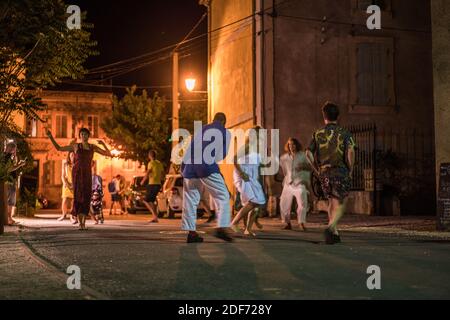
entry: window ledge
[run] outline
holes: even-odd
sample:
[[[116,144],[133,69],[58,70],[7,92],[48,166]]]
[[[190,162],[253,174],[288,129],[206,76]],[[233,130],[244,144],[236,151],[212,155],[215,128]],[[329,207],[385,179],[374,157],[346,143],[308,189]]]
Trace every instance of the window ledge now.
[[[393,114],[397,113],[397,107],[395,106],[377,106],[357,105],[349,105],[349,113],[352,114]]]

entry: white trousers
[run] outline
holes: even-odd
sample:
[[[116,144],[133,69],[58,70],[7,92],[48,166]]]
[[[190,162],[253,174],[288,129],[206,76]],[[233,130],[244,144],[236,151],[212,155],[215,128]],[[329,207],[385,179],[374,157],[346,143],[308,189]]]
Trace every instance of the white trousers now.
[[[291,209],[294,197],[296,198],[297,204],[297,215],[299,223],[306,223],[306,216],[309,209],[308,197],[309,193],[306,187],[302,184],[295,186],[287,184],[283,188],[283,189],[280,201],[281,218],[284,223],[290,223],[291,219]]]
[[[184,178],[183,187],[183,202],[182,225],[182,230],[189,231],[196,231],[197,210],[201,197],[201,192],[206,189],[213,199],[216,206],[217,220],[217,228],[227,228],[230,226],[231,220],[230,195],[222,175],[216,173],[205,178],[195,179],[190,179]]]

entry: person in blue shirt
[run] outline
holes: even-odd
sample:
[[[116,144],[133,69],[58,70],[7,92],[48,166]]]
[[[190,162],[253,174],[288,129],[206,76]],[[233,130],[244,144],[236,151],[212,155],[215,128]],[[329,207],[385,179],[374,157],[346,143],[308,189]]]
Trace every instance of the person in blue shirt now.
[[[229,242],[233,241],[226,229],[230,226],[231,218],[230,195],[218,165],[227,155],[231,137],[230,132],[225,128],[226,122],[226,116],[222,113],[217,113],[212,123],[208,125],[203,126],[201,133],[197,133],[192,140],[184,156],[181,168],[183,178],[183,201],[182,230],[189,232],[187,240],[188,243],[196,243],[203,242],[203,238],[199,236],[196,230],[197,208],[200,202],[202,190],[206,190],[212,197],[217,207],[217,228],[215,234],[216,237]]]

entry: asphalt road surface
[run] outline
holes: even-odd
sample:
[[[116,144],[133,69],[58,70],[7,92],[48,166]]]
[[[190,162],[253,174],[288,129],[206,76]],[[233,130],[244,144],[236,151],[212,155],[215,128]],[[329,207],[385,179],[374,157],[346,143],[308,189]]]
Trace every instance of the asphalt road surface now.
[[[13,232],[0,237],[0,299],[226,299],[450,299],[450,241],[443,239],[408,237],[392,234],[346,231],[342,232],[343,244],[328,246],[323,243],[323,225],[314,226],[306,232],[281,230],[281,226],[277,220],[263,219],[264,228],[255,239],[237,235],[234,243],[226,243],[212,236],[212,225],[200,224],[199,230],[204,234],[205,244],[189,244],[185,242],[186,234],[180,231],[180,220],[163,220],[158,224],[151,224],[144,220],[106,221],[106,225],[94,226],[88,221],[89,231],[80,231],[67,222],[59,223],[52,221]],[[66,283],[68,266],[77,265],[81,271],[81,290],[68,290]],[[372,265],[379,266],[381,271],[381,290],[369,290],[367,286],[367,268]]]

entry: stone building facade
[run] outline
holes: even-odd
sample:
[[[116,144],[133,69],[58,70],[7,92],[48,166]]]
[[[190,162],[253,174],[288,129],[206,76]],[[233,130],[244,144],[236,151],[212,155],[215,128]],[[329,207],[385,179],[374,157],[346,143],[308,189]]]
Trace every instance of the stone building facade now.
[[[330,99],[341,106],[341,124],[354,131],[359,143],[358,156],[358,178],[350,199],[350,211],[369,214],[399,214],[398,206],[403,214],[433,214],[435,205],[435,160],[431,6],[429,0],[384,0],[380,1],[362,0],[295,0],[212,0],[202,2],[209,9],[209,89],[210,93],[209,116],[220,111],[227,113],[230,128],[249,128],[257,124],[269,129],[280,129],[280,146],[290,137],[297,137],[305,147],[309,144],[313,131],[322,125],[321,105]],[[369,16],[366,11],[373,2],[381,7],[381,30],[369,30],[366,23]],[[224,167],[224,172],[231,189],[230,167]],[[274,191],[280,193],[280,185]]]

